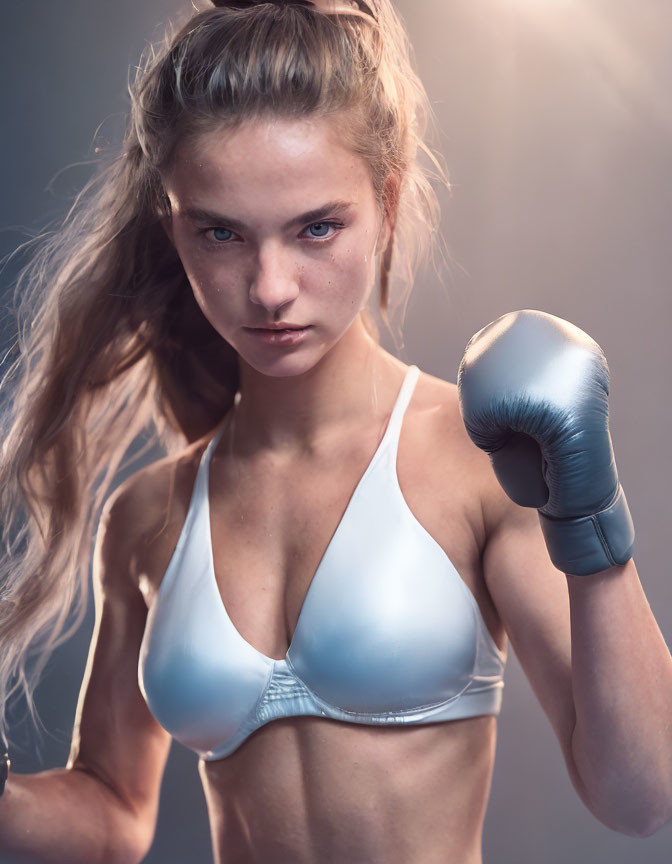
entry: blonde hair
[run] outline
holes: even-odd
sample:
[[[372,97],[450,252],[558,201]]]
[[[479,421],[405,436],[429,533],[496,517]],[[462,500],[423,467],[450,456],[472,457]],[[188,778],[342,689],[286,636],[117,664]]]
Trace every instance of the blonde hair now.
[[[237,388],[237,355],[202,315],[178,257],[159,223],[168,203],[160,179],[181,140],[216,128],[225,130],[260,116],[334,117],[346,143],[367,163],[378,203],[397,223],[388,247],[379,253],[379,309],[388,327],[392,297],[403,314],[418,266],[438,247],[439,203],[430,181],[435,176],[449,189],[446,171],[424,138],[434,114],[416,71],[407,34],[390,0],[376,0],[376,16],[325,13],[304,3],[257,3],[198,10],[178,29],[171,25],[160,43],[145,50],[130,90],[131,106],[123,142],[117,153],[103,152],[95,176],[86,184],[59,225],[16,250],[31,256],[16,280],[17,338],[3,362],[10,361],[0,383],[2,449],[0,455],[0,733],[5,743],[9,697],[22,690],[35,723],[34,688],[51,654],[80,627],[88,603],[88,575],[94,526],[116,473],[158,443],[169,456],[213,429],[229,409]],[[142,434],[148,442],[127,464],[121,464],[127,449]],[[437,172],[419,165],[419,150],[428,157]],[[377,329],[370,314],[364,321],[377,339]],[[38,661],[29,673],[26,660],[33,652]],[[389,178],[400,180],[391,198]]]

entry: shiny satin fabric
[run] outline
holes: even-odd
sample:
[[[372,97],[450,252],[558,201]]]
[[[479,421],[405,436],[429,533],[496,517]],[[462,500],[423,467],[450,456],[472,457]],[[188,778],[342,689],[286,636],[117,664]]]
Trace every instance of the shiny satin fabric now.
[[[505,658],[490,636],[475,599],[442,548],[413,516],[401,492],[395,467],[402,420],[419,374],[418,367],[409,367],[380,444],[355,489],[309,587],[287,655],[280,661],[267,657],[244,640],[226,613],[214,576],[208,501],[208,465],[224,427],[219,429],[203,453],[183,531],[148,615],[138,663],[139,685],[153,715],[172,736],[208,761],[229,755],[257,728],[280,717],[309,715],[371,725],[437,722],[500,712]]]

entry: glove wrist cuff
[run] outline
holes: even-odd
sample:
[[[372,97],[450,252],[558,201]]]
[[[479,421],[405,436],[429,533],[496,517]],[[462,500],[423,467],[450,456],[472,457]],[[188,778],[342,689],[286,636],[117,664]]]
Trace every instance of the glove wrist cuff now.
[[[572,519],[554,519],[538,511],[539,519],[551,560],[555,566],[566,574],[579,576],[595,574],[612,566],[625,564],[633,555],[635,531],[625,494],[619,482],[617,495],[611,505],[598,513]]]

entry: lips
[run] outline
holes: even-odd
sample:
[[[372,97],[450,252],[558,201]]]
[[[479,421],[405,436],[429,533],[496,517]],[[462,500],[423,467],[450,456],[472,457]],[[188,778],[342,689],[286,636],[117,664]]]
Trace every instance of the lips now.
[[[296,327],[278,328],[277,326],[270,328],[251,328],[247,327],[243,328],[250,338],[271,346],[292,346],[301,344],[307,337],[308,330],[312,328],[310,324],[303,327]]]
[[[267,331],[290,330],[298,330],[305,329],[305,327],[310,325],[304,325],[284,324],[275,324],[270,326],[250,327],[244,329],[262,330]]]

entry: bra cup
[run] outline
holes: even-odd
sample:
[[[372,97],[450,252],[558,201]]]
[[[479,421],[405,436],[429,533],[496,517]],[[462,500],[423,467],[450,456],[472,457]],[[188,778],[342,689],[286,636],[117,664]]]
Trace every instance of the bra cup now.
[[[428,535],[407,508],[394,474],[384,465],[372,465],[372,474],[357,488],[345,516],[324,555],[301,612],[287,659],[295,673],[318,697],[328,703],[356,713],[373,713],[417,708],[455,698],[469,685],[476,660],[477,645],[476,614],[466,586],[441,547]],[[393,457],[392,448],[380,456]]]
[[[201,506],[195,510],[197,518],[184,535],[188,540],[171,561],[149,613],[139,655],[139,684],[150,710],[160,724],[185,746],[200,749],[212,749],[236,732],[244,720],[254,709],[272,674],[273,661],[263,656],[242,638],[224,611],[218,590],[210,571],[209,539],[206,535],[205,509]],[[189,579],[173,577],[183,569],[189,571]]]

